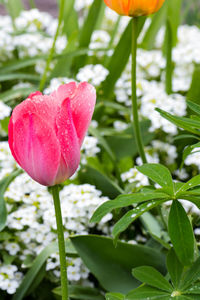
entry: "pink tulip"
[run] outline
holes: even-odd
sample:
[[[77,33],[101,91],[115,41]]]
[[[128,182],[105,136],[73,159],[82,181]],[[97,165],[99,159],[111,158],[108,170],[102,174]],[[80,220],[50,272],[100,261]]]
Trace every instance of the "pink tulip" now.
[[[36,181],[43,185],[52,186],[62,182],[74,174],[80,162],[80,149],[85,135],[90,123],[94,109],[96,98],[95,89],[90,84],[83,82],[78,85],[74,82],[62,85],[49,96],[43,95],[39,92],[32,93],[29,97],[14,109],[9,124],[9,144],[12,154],[19,165]]]

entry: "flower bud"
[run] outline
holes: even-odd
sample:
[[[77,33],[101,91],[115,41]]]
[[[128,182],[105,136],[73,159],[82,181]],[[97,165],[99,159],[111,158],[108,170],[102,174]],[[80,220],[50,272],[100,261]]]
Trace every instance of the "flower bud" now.
[[[8,130],[9,140],[9,144],[12,154],[19,165],[36,181],[43,185],[52,186],[62,182],[74,174],[80,162],[80,149],[93,114],[96,98],[96,93],[94,87],[84,81],[78,85],[74,82],[68,84],[62,85],[54,92],[48,96],[36,91],[14,109],[10,120]]]
[[[156,12],[160,9],[163,4],[165,0],[104,0],[105,4],[110,8],[119,14],[133,17],[146,16]]]

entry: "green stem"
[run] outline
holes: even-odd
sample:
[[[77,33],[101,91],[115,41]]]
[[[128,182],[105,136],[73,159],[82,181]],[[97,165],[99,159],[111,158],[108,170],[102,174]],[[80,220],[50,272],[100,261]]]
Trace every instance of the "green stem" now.
[[[36,5],[34,0],[29,0],[30,7],[33,9],[34,8],[36,8]]]
[[[63,227],[62,220],[62,216],[60,202],[58,185],[56,185],[52,187],[52,191],[54,203],[56,219],[57,227],[58,242],[59,248],[60,263],[61,277],[61,284],[62,296],[62,300],[69,300],[68,293],[68,288],[67,271],[66,256],[65,245]]]
[[[65,0],[60,0],[60,6],[58,20],[58,24],[56,32],[54,37],[53,44],[48,57],[45,69],[42,77],[40,83],[40,88],[39,86],[40,91],[43,91],[46,81],[48,72],[50,67],[51,62],[53,58],[55,50],[56,42],[59,35],[62,22],[63,18],[65,2]]]
[[[172,36],[172,32],[171,25],[169,21],[170,20],[167,20],[166,25],[166,92],[167,94],[171,94],[172,92],[172,77],[173,71],[172,54],[173,45]]]
[[[136,61],[137,55],[137,46],[138,26],[138,22],[139,18],[133,18],[132,21],[132,103],[133,121],[133,125],[136,142],[139,154],[143,162],[143,163],[147,163],[146,155],[145,155],[141,132],[139,121],[138,113],[137,94],[136,76],[136,72],[137,60]]]

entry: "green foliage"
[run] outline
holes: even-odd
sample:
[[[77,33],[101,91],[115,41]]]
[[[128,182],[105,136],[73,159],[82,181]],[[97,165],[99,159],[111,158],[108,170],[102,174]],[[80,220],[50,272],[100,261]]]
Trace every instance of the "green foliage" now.
[[[98,289],[93,288],[84,286],[72,285],[70,285],[69,288],[69,295],[71,299],[88,300],[103,300],[104,298],[102,294],[101,295]],[[54,289],[53,292],[54,293],[59,296],[62,296],[61,291],[61,287],[58,287]]]
[[[170,211],[168,225],[168,229],[172,244],[173,244],[175,252],[182,264],[186,266],[191,265],[194,260],[194,251],[195,247],[194,245],[195,241],[192,227],[187,215],[184,209],[179,201],[173,201]]]
[[[112,239],[99,236],[90,235],[86,236],[76,236],[71,238],[71,240],[81,258],[89,269],[99,281],[103,288],[109,291],[120,293],[126,293],[131,289],[138,286],[138,281],[131,276],[131,272],[132,268],[143,265],[147,265],[152,266],[162,272],[165,272],[164,263],[164,256],[158,251],[151,248],[139,245],[133,245],[126,243],[118,242],[117,247],[114,246]]]

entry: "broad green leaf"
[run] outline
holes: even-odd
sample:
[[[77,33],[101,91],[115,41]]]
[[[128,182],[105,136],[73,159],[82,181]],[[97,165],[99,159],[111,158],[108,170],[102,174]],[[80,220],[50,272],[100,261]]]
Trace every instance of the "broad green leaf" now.
[[[24,278],[22,282],[16,292],[12,298],[12,300],[22,300],[28,291],[29,289],[33,284],[37,277],[39,272],[43,266],[49,256],[54,253],[58,252],[58,245],[56,241],[50,244],[44,248],[34,261],[31,268],[29,269]],[[71,243],[69,240],[66,240],[66,254],[69,256],[75,255],[76,252]]]
[[[192,227],[188,217],[184,209],[181,204],[178,200],[174,200],[171,207],[169,215],[168,224],[168,229],[171,240],[172,243],[177,256],[181,263],[185,266],[191,265],[194,260],[194,243],[195,241]]]
[[[163,117],[169,121],[177,126],[186,130],[190,132],[195,134],[200,135],[200,131],[196,130],[199,129],[200,129],[200,122],[193,120],[190,119],[185,117],[179,117],[172,115],[171,114],[164,111],[160,109],[156,108],[156,111],[158,111],[162,117]]]
[[[25,80],[34,81],[38,81],[40,80],[40,76],[26,73],[13,73],[11,74],[7,74],[1,75],[0,73],[0,82],[8,81],[13,80]]]
[[[166,199],[164,200],[160,200],[154,201],[156,200],[146,202],[135,208],[129,211],[114,225],[112,233],[115,240],[119,235],[120,233],[127,229],[130,224],[132,223],[139,217],[144,213],[161,204],[166,201]]]
[[[166,199],[168,196],[164,193],[148,192],[150,193],[139,193],[123,195],[118,196],[115,200],[110,200],[102,204],[94,213],[91,219],[91,222],[100,222],[100,221],[105,215],[113,210],[113,209],[125,207],[136,203],[144,202],[150,200],[163,199],[161,198]]]
[[[103,194],[108,196],[108,197],[112,199],[117,197],[120,193],[121,194],[125,192],[120,188],[116,182],[112,180],[107,176],[105,174],[94,168],[89,166],[85,166],[84,169],[83,167],[79,173],[79,176],[81,180],[81,182],[85,183],[89,183],[96,186],[99,190],[101,190]]]
[[[200,87],[199,83],[200,71],[200,66],[197,66],[195,69],[193,74],[191,86],[187,94],[187,100],[193,101],[194,102],[199,103],[200,95]]]
[[[191,101],[187,100],[187,103],[188,107],[199,115],[200,115],[200,105]]]
[[[134,269],[133,269],[132,273],[134,277],[143,283],[145,283],[150,286],[157,288],[164,291],[171,292],[173,291],[173,289],[169,282],[168,282],[162,274],[155,269],[149,266],[142,266]]]
[[[173,248],[172,247],[167,256],[167,268],[174,287],[177,289],[179,285],[183,271],[183,266],[178,259],[175,252]]]
[[[97,289],[85,286],[73,285],[69,285],[69,295],[70,299],[88,300],[103,300],[105,299],[102,294],[101,295],[98,289]],[[61,287],[56,287],[58,288],[53,289],[53,293],[57,295],[62,296]]]
[[[180,188],[177,192],[176,195],[177,198],[181,196],[181,194],[182,194],[189,190],[190,189],[191,189],[199,185],[200,185],[200,175],[198,175],[194,177],[187,182],[182,186]]]
[[[132,268],[143,265],[147,265],[152,266],[162,272],[166,272],[164,264],[164,256],[160,251],[141,245],[133,245],[122,242],[118,242],[117,247],[115,247],[111,238],[101,236],[89,235],[84,236],[77,236],[71,237],[71,240],[84,263],[99,281],[103,288],[107,291],[123,294],[138,286],[139,282],[132,277],[131,272]]]
[[[17,170],[11,173],[11,174],[4,178],[0,181],[0,231],[2,231],[6,225],[7,216],[7,212],[6,205],[4,199],[4,194],[9,185],[18,175],[22,173],[22,170]]]
[[[64,14],[63,21],[64,21],[63,32],[64,33],[67,35],[68,39],[70,38],[71,34],[73,34],[75,32],[79,33],[78,32],[79,28],[78,19],[78,15],[74,7],[75,0],[68,0],[70,1],[66,1],[64,10]]]
[[[148,300],[146,299],[151,300],[155,299],[158,300],[169,300],[171,299],[170,294],[152,287],[144,285],[145,286],[140,286],[140,287],[130,292],[125,296],[125,300]]]
[[[132,26],[131,21],[130,21],[127,27],[122,35],[120,40],[115,48],[115,50],[113,54],[110,59],[110,61],[107,67],[109,74],[105,80],[102,85],[102,89],[101,89],[104,96],[105,97],[111,95],[113,91],[115,84],[121,75],[127,63],[130,56],[131,50],[131,32]],[[145,17],[140,17],[138,34],[138,36],[143,26],[145,21]]]
[[[98,129],[95,128],[90,126],[88,131],[89,131],[90,134],[98,139],[99,144],[104,148],[112,160],[115,161],[116,159],[114,154],[112,150],[105,139],[102,136],[98,130]]]
[[[106,294],[106,300],[124,300],[125,298],[126,297],[122,294],[118,293],[110,293]]]
[[[184,276],[180,284],[181,289],[187,290],[185,289],[187,289],[193,284],[200,278],[200,256],[192,265],[187,271],[184,275]]]
[[[175,194],[174,193],[174,186],[171,174],[169,170],[164,166],[160,164],[145,164],[136,168],[143,174],[147,176],[152,180],[157,183],[162,187],[165,188],[166,193],[168,193],[171,195]]]

